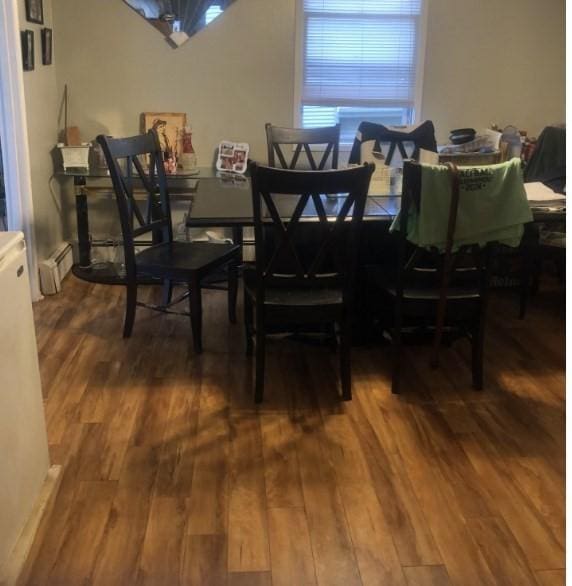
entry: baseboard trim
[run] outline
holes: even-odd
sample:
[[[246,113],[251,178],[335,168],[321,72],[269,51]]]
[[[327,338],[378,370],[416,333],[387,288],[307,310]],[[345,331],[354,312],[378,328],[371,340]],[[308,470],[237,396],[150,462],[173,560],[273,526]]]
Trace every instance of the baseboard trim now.
[[[36,502],[28,520],[9,558],[0,570],[0,586],[16,586],[25,582],[30,569],[39,549],[40,544],[45,533],[62,477],[62,465],[53,465],[49,469]]]

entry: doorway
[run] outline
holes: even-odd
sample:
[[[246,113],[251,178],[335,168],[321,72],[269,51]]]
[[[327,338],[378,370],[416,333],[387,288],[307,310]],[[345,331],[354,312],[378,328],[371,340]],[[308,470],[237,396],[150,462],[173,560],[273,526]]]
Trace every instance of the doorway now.
[[[1,136],[0,138],[0,231],[4,231],[7,230],[7,222],[6,199],[6,194],[4,182],[4,176],[2,158],[2,149]]]
[[[42,298],[39,287],[39,283],[34,223],[30,162],[24,90],[18,0],[1,0],[0,5],[0,142],[3,147],[0,153],[1,184],[2,188],[0,203],[4,229],[24,232],[32,297],[34,301]]]

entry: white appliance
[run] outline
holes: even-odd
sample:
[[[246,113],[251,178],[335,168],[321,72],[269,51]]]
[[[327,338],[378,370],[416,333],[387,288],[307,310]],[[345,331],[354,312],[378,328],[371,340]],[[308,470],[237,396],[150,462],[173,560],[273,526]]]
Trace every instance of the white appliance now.
[[[49,467],[48,448],[29,280],[24,239],[22,232],[0,232],[0,464],[0,573],[34,507]]]

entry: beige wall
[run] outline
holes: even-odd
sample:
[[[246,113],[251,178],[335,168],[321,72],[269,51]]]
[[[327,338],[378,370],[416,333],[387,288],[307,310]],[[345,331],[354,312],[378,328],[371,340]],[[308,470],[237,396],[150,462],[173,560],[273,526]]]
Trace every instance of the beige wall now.
[[[502,126],[513,124],[536,135],[549,123],[565,121],[565,43],[564,0],[481,0],[477,2],[465,0],[429,0],[429,8],[422,113],[424,117],[433,119],[441,142],[446,140],[449,130],[469,126],[479,128],[495,122]]]
[[[296,0],[236,0],[219,19],[178,49],[172,49],[160,34],[120,0],[53,0],[58,93],[67,82],[70,90],[70,122],[80,126],[84,139],[92,139],[99,133],[127,135],[139,132],[139,114],[145,111],[185,111],[194,131],[194,142],[200,165],[210,165],[217,142],[225,138],[250,142],[252,159],[266,160],[264,122],[291,125],[293,120]],[[478,0],[429,0],[422,117],[434,120],[440,142],[445,141],[450,129],[467,126],[481,127],[495,122],[501,125],[515,124],[536,134],[547,124],[564,119],[564,0]],[[96,236],[117,235],[118,228],[109,223],[115,215],[112,201],[92,200],[92,226]],[[75,238],[75,224],[71,181],[67,181],[64,200],[65,209],[65,238]]]
[[[32,187],[37,248],[40,260],[50,255],[62,240],[62,225],[61,214],[59,210],[60,200],[58,185],[53,183],[53,195],[50,189],[49,181],[54,169],[51,152],[57,141],[57,133],[58,99],[56,83],[56,72],[55,59],[53,65],[45,66],[41,64],[41,28],[46,27],[54,29],[52,17],[52,0],[44,0],[44,25],[34,24],[26,21],[25,14],[24,1],[19,2],[20,28],[34,31],[35,43],[35,70],[24,72],[24,81],[31,165]],[[57,34],[54,30],[54,42],[57,42]]]
[[[195,131],[195,144],[201,165],[210,163],[214,147],[223,138],[249,141],[254,157],[265,159],[264,122],[291,125],[293,114],[295,0],[238,0],[217,20],[179,49],[171,50],[160,34],[119,0],[55,0],[58,88],[68,82],[73,96],[72,119],[89,138],[102,131],[117,135],[137,132],[140,111],[186,111]],[[475,2],[452,0],[429,0],[426,61],[422,115],[434,120],[440,140],[444,140],[450,129],[462,126],[480,127],[494,121],[502,125],[512,123],[537,134],[545,124],[564,119],[564,0],[482,0]]]
[[[139,113],[147,111],[186,112],[194,131],[194,140],[200,164],[210,164],[214,147],[224,138],[248,141],[257,156],[264,156],[264,123],[268,121],[288,125],[292,121],[294,77],[293,69],[294,5],[293,0],[237,0],[207,29],[194,36],[179,49],[172,49],[157,31],[120,0],[55,0],[54,8],[57,32],[58,87],[68,82],[72,104],[72,122],[78,124],[86,137],[92,137],[101,132],[122,135],[139,132]]]

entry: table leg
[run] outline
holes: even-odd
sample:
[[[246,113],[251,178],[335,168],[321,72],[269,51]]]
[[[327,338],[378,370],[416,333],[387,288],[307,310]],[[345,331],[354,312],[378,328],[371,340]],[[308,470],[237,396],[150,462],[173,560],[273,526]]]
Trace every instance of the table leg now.
[[[80,267],[89,267],[91,264],[91,246],[89,230],[88,210],[87,199],[86,178],[83,176],[76,176],[74,179],[74,185],[76,205],[77,228],[79,257],[79,263]]]
[[[234,244],[240,246],[239,257],[239,263],[242,264],[243,260],[243,226],[239,225],[240,226],[232,226],[232,239]]]

